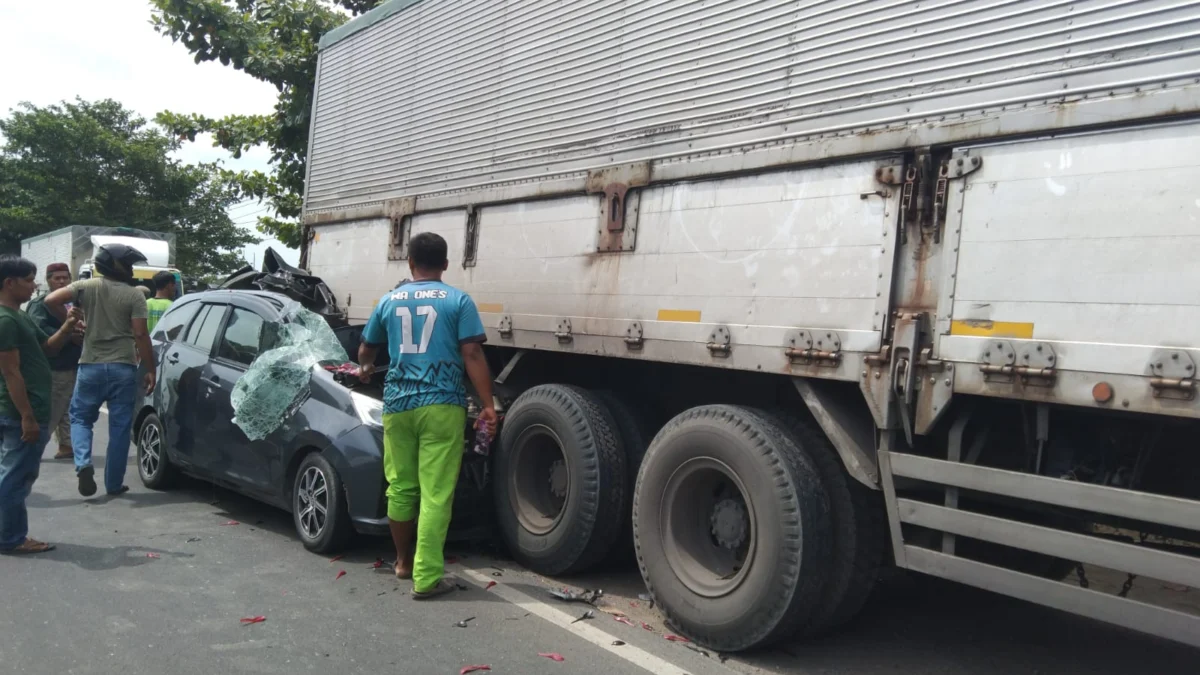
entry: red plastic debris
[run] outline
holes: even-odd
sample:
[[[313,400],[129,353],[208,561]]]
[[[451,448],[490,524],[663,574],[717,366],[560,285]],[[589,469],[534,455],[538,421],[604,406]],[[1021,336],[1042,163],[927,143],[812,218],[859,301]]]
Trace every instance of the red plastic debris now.
[[[233,520],[231,520],[221,524],[223,525],[221,526],[235,526],[240,525],[239,521]]]
[[[546,658],[558,662],[562,662],[566,659],[560,654],[556,653],[538,653],[538,656]]]
[[[637,602],[630,602],[630,606],[634,608],[638,608],[639,606]]]
[[[250,624],[261,623],[266,621],[266,617],[262,615],[257,616],[241,618],[240,621],[243,624]]]
[[[459,562],[459,558],[456,556],[449,556],[445,558],[445,564],[456,564]]]
[[[645,622],[641,622],[641,627],[648,631],[654,632],[654,628]]]
[[[374,569],[378,569],[384,566],[384,561],[380,558],[381,559],[377,559],[372,565],[371,568]]]
[[[617,621],[630,626],[634,626],[636,625],[626,618],[622,616],[614,616],[614,619]]]
[[[338,554],[340,555],[334,556],[336,557],[331,558],[329,562],[332,563],[340,560],[344,558],[344,555]]]
[[[161,558],[160,554],[151,552],[146,554],[147,559],[148,558],[155,559]]]
[[[666,634],[662,637],[668,641],[685,643],[690,643],[690,640],[684,637],[672,634]]]
[[[489,581],[487,585],[485,586],[485,590],[489,590],[493,587],[497,585],[497,582],[493,581]]]
[[[339,571],[335,577],[335,581],[341,578],[347,574],[347,573],[344,569]]]
[[[491,667],[488,665],[468,665],[463,667],[460,671],[459,675],[466,675],[469,673],[480,671],[491,671]]]

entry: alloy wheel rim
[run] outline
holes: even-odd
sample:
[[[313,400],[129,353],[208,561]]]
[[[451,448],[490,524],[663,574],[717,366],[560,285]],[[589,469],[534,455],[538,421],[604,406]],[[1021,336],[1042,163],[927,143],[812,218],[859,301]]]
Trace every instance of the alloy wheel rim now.
[[[328,502],[328,482],[325,475],[319,468],[314,466],[307,469],[302,475],[297,492],[297,503],[298,521],[302,532],[308,539],[317,539],[323,531],[327,520]]]

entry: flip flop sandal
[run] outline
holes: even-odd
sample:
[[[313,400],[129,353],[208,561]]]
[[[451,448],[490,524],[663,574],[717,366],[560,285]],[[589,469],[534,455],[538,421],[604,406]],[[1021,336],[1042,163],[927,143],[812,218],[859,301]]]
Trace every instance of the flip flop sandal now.
[[[51,551],[55,549],[55,545],[38,541],[27,537],[21,544],[14,548],[2,551],[4,554],[11,555],[36,554]]]
[[[425,591],[415,591],[411,594],[414,600],[426,600],[452,592],[457,588],[454,585],[448,582],[443,578],[436,583],[433,587]]]

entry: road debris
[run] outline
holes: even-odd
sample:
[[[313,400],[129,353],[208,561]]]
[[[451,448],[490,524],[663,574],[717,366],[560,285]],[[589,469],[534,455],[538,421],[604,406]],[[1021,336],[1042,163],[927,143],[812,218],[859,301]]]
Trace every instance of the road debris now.
[[[498,584],[497,583],[497,582],[493,580],[494,581],[489,581],[487,585],[485,586],[485,590],[489,590]]]
[[[625,646],[626,644],[624,641],[620,640],[615,640],[610,644],[613,646]]]
[[[542,657],[547,658],[556,662],[561,662],[565,661],[564,657],[560,654],[556,653],[538,653],[538,656]]]
[[[639,600],[646,602],[649,609],[654,609],[654,601],[652,596],[648,593],[644,593],[638,595]]]
[[[266,617],[262,615],[257,616],[241,618],[239,623],[246,624],[252,624],[261,623],[266,621]]]
[[[492,572],[492,576],[497,577],[502,577],[502,573],[500,572]]]
[[[475,620],[476,617],[473,616],[459,621],[452,625],[456,627],[461,628],[467,628],[469,622]]]
[[[581,615],[570,623],[577,623],[581,621],[593,619],[595,615],[592,610],[587,610]]]
[[[459,562],[459,558],[456,556],[447,556],[444,561],[446,565],[456,564]]]
[[[147,559],[148,558],[155,559],[161,558],[160,554],[151,552],[146,554]]]
[[[553,590],[549,591],[550,595],[564,602],[576,602],[594,605],[603,595],[604,591],[599,589],[595,590],[585,589],[582,591],[574,591],[568,588],[564,588],[560,590]]]
[[[341,554],[338,555],[330,559],[330,563],[336,562],[343,559],[345,556]]]
[[[691,641],[684,637],[672,634],[664,634],[663,636],[666,640],[674,642],[690,643]],[[645,624],[642,625],[645,626]]]
[[[646,630],[651,632],[655,632],[655,630],[652,626],[645,622],[640,622],[642,628]]]
[[[460,582],[456,582],[456,586],[459,591],[465,591],[469,590],[469,586],[465,584]]]
[[[688,649],[701,655],[707,658],[711,658],[711,655],[706,651],[692,644],[685,644],[684,646]]]
[[[191,537],[193,538],[188,538],[185,543],[192,543],[196,542],[201,541],[201,537]]]
[[[490,665],[468,665],[461,668],[459,675],[466,675],[470,673],[481,671],[491,671]]]
[[[226,522],[221,524],[223,526],[235,526],[240,525],[240,522],[235,520],[230,520]]]
[[[635,624],[628,619],[623,616],[614,616],[613,618],[617,621],[635,628]]]
[[[344,569],[339,571],[335,577],[335,581],[341,578],[347,574],[346,569],[345,571]]]

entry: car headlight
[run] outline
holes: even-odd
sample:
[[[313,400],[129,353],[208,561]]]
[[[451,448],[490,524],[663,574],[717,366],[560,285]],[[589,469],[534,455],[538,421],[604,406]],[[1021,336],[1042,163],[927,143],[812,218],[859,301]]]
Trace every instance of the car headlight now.
[[[356,412],[363,424],[374,426],[382,428],[383,403],[379,400],[368,396],[351,391],[350,394],[352,402]]]

